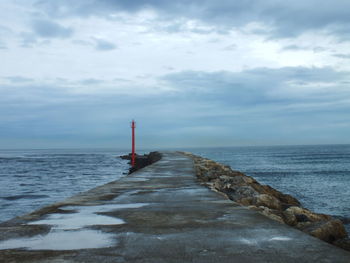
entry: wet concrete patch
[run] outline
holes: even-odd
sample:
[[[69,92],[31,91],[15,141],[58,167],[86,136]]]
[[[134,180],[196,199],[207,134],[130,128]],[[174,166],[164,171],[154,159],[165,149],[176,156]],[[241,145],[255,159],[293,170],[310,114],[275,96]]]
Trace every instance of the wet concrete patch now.
[[[51,225],[51,231],[45,235],[38,235],[31,237],[29,237],[5,240],[0,243],[0,249],[7,249],[22,248],[30,250],[51,250],[69,250],[107,247],[116,245],[116,241],[113,237],[114,235],[100,231],[89,229],[86,228],[98,225],[118,225],[126,223],[123,219],[101,214],[106,212],[123,209],[127,209],[140,208],[149,204],[144,203],[130,203],[126,204],[113,204],[94,206],[71,206],[61,207],[59,211],[64,213],[52,213],[47,215],[45,219],[29,222],[28,225],[39,227],[45,225]]]
[[[99,231],[83,229],[73,230],[64,231],[52,230],[49,234],[41,236],[41,235],[29,238],[12,239],[4,241],[0,243],[0,249],[13,249],[44,250],[71,250],[80,249],[99,248],[113,246],[111,245],[116,245],[116,241],[113,239],[114,235],[105,233]]]

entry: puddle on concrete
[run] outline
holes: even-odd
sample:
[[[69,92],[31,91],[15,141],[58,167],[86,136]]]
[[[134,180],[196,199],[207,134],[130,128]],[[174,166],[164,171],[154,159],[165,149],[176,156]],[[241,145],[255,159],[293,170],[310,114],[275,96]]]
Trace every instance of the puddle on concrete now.
[[[121,219],[87,212],[78,212],[80,213],[68,214],[52,214],[46,219],[32,222],[28,224],[35,225],[41,225],[43,224],[52,225],[54,229],[69,230],[80,229],[84,227],[95,225],[109,225],[122,224],[126,223]]]
[[[17,249],[21,248],[31,250],[69,250],[80,249],[99,248],[114,246],[117,242],[113,239],[113,235],[111,234],[104,233],[100,231],[89,230],[67,231],[59,231],[55,230],[44,236],[40,235],[30,238],[12,239],[4,241],[0,243],[0,249]]]
[[[126,180],[132,182],[143,182],[151,180],[149,178],[141,177],[131,177],[124,180]]]
[[[67,206],[60,209],[65,210],[71,210],[78,211],[75,213],[62,214],[58,213],[50,214],[47,218],[42,220],[31,222],[28,224],[36,225],[40,225],[45,224],[53,226],[53,229],[70,230],[75,229],[79,229],[85,227],[96,225],[111,225],[124,224],[125,222],[121,219],[104,215],[100,215],[96,213],[98,213],[111,211],[120,209],[135,208],[140,208],[149,204],[143,203],[133,203],[129,204],[113,204],[97,206]]]
[[[293,239],[289,237],[277,236],[278,237],[274,237],[269,240],[271,241],[289,241]]]
[[[5,249],[24,248],[30,250],[37,250],[41,249],[46,250],[71,250],[76,249],[99,248],[113,246],[116,242],[113,238],[114,235],[95,230],[85,229],[87,227],[95,225],[116,225],[125,223],[123,220],[115,217],[100,215],[98,213],[111,211],[121,209],[139,208],[148,205],[148,203],[133,203],[129,204],[114,204],[95,206],[69,206],[63,207],[60,209],[69,211],[73,210],[77,212],[73,213],[55,213],[48,215],[45,219],[31,222],[28,224],[35,225],[47,224],[52,226],[51,231],[46,235],[39,235],[29,238],[11,239],[0,242],[0,249]]]

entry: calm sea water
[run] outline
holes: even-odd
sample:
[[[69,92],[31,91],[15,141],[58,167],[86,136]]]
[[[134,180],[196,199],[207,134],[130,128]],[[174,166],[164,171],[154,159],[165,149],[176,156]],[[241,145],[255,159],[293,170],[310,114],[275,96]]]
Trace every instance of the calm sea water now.
[[[328,214],[340,217],[343,221],[347,223],[346,227],[349,233],[350,209],[350,145],[318,145],[316,146],[282,146],[260,147],[243,147],[221,148],[197,149],[187,149],[190,151],[201,156],[205,157],[230,166],[234,169],[253,177],[261,183],[269,185],[285,193],[290,194],[295,197],[301,202],[303,206],[316,212]]]
[[[228,165],[253,177],[263,184],[267,184],[285,193],[291,194],[300,200],[303,206],[316,212],[329,214],[350,220],[350,145],[285,146],[261,147],[247,147],[183,149]],[[18,150],[8,151],[0,150],[0,221],[4,221],[18,215],[26,213],[43,206],[63,199],[72,195],[120,178],[128,167],[127,162],[116,157],[127,152],[123,151],[103,150]],[[347,224],[348,233],[350,228]]]
[[[66,198],[78,193],[120,178],[127,171],[128,167],[127,161],[121,159],[116,157],[126,152],[113,151],[111,150],[87,150],[0,150],[0,222],[5,221],[19,215],[25,214],[41,207]]]

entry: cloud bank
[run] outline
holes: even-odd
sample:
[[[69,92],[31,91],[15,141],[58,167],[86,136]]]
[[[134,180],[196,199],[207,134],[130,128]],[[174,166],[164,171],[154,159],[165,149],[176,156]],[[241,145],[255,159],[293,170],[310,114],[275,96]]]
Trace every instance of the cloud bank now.
[[[0,58],[4,66],[0,71],[0,148],[100,147],[129,147],[129,121],[134,118],[138,123],[138,146],[150,148],[167,147],[298,144],[349,143],[350,121],[350,93],[349,34],[347,29],[350,24],[350,2],[344,0],[328,1],[306,1],[249,0],[235,1],[191,0],[187,1],[135,0],[131,1],[113,0],[56,0],[22,0],[0,4]]]

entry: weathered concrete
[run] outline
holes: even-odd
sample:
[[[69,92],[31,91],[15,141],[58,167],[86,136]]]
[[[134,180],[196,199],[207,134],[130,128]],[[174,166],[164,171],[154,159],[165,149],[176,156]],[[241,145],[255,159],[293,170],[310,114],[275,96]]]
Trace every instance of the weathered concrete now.
[[[223,196],[202,186],[196,180],[192,160],[178,153],[164,153],[162,160],[119,180],[94,189],[33,213],[0,225],[0,262],[212,262],[350,262],[350,253],[335,247],[292,228],[269,219],[258,213],[234,204]],[[3,249],[14,246],[27,247],[27,249]],[[80,249],[66,250],[67,243]],[[62,250],[49,250],[53,248]]]

